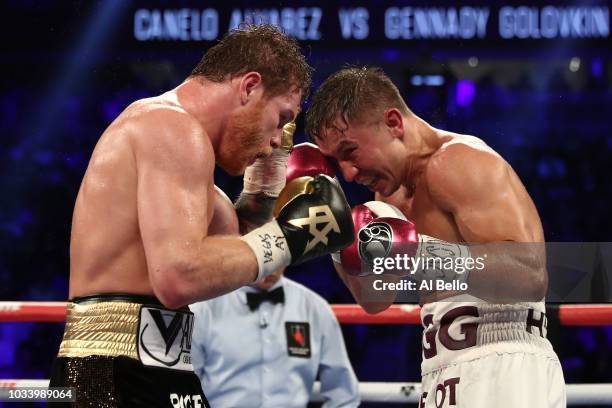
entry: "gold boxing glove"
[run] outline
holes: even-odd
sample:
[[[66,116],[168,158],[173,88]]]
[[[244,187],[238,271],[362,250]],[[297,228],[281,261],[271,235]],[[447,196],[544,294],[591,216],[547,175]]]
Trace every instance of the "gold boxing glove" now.
[[[339,184],[327,175],[320,174],[316,176],[303,176],[290,181],[280,194],[273,211],[275,219],[241,237],[251,248],[255,254],[258,262],[258,281],[282,267],[302,262],[343,249],[353,242],[355,234],[350,208]]]

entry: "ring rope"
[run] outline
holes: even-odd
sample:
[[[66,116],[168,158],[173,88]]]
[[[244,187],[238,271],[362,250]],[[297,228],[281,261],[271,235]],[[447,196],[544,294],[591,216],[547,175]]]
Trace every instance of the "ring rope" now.
[[[335,304],[332,308],[340,323],[351,324],[420,324],[420,307],[416,305],[393,305],[383,312],[375,315],[367,314],[360,306],[352,304]],[[66,302],[0,302],[0,322],[64,322],[66,315]],[[421,394],[421,383],[409,383],[361,382],[360,387],[360,394],[363,402],[414,403],[418,402]],[[589,326],[612,325],[612,305],[604,304],[590,304],[588,305],[558,305],[558,315],[561,324],[571,326]],[[612,384],[567,384],[567,401],[569,405],[583,404],[600,405],[612,405]],[[48,380],[40,380],[28,379],[20,380],[0,379],[0,388],[31,387],[48,387]],[[316,382],[311,400],[316,402],[323,400],[319,392],[320,384]]]
[[[353,304],[333,304],[332,308],[339,322],[345,324],[420,324],[420,306],[410,304],[401,304],[392,305],[386,310],[375,315],[368,314],[360,306]],[[43,302],[17,301],[15,302],[0,302],[0,322],[64,322],[66,315],[66,302]],[[558,315],[561,324],[567,326],[597,326],[612,325],[612,304],[568,304],[558,306]]]
[[[418,403],[421,395],[421,384],[413,382],[359,382],[359,391],[362,402],[408,403]],[[600,384],[567,384],[566,387],[568,405],[579,405],[583,404],[598,405],[608,405],[612,403],[612,384],[598,383]],[[28,387],[35,388],[39,387],[44,388],[48,387],[49,383],[48,379],[37,380],[33,379],[0,379],[0,388],[7,388],[11,389],[15,388]],[[313,392],[310,399],[311,402],[323,402],[324,398],[320,393],[320,383],[316,382],[313,388]]]

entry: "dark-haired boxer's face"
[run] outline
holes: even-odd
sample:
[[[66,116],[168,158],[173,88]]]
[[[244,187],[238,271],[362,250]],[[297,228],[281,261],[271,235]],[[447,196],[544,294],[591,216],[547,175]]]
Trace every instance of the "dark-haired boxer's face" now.
[[[377,192],[384,196],[390,195],[400,187],[402,180],[403,163],[402,154],[404,148],[403,143],[393,136],[383,122],[366,124],[352,125],[342,132],[334,129],[329,129],[324,133],[324,137],[316,140],[323,154],[337,161],[339,169],[347,182],[356,182],[365,186],[372,191]]]
[[[295,119],[299,110],[301,98],[301,93],[296,91],[285,94],[271,97],[259,96],[245,106],[238,112],[232,113],[228,118],[226,134],[220,147],[217,161],[220,166],[231,175],[239,175],[243,174],[247,166],[251,164],[259,157],[266,157],[271,154],[273,148],[280,146],[283,125]]]

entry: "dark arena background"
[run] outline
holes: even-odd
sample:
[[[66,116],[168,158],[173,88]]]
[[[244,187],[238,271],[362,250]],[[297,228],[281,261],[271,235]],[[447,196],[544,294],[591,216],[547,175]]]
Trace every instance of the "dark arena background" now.
[[[314,68],[314,89],[330,74],[347,64],[380,66],[394,80],[412,110],[434,126],[483,138],[514,167],[536,204],[544,226],[546,240],[579,252],[580,267],[563,266],[571,279],[558,303],[608,303],[612,301],[612,199],[612,35],[610,31],[610,1],[515,2],[449,1],[248,1],[226,2],[198,1],[38,1],[2,2],[0,101],[0,301],[65,301],[68,295],[69,245],[72,210],[80,182],[98,137],[120,112],[134,100],[163,93],[182,82],[207,49],[228,30],[243,22],[277,24],[300,41],[309,62]],[[351,361],[360,382],[416,382],[420,381],[421,326],[402,324],[342,324]],[[589,324],[567,326],[559,324],[558,304],[549,305],[549,336],[562,362],[566,383],[612,383],[612,326]],[[0,379],[46,379],[61,338],[63,323],[1,321],[0,320]],[[328,256],[287,270],[286,275],[319,293],[331,304],[355,303],[333,270]],[[242,179],[229,177],[218,169],[215,182],[234,200],[242,188]],[[373,199],[373,194],[360,185],[343,183],[351,206]],[[299,117],[295,143],[304,142],[303,115]],[[15,308],[15,303],[0,303],[0,312]],[[392,406],[369,401],[364,407]]]

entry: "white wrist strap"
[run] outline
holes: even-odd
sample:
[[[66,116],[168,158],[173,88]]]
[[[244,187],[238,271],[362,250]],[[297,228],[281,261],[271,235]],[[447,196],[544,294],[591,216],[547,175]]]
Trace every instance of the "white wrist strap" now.
[[[279,269],[288,266],[291,262],[291,254],[285,237],[276,220],[273,220],[260,227],[255,229],[240,238],[252,248],[257,259],[258,265],[258,274],[256,282],[275,272]]]
[[[263,159],[257,159],[253,165],[247,167],[245,171],[243,192],[251,194],[256,194],[262,192],[271,197],[277,197],[285,185],[286,181],[287,164],[289,155],[287,151],[281,148],[276,148],[270,156]]]

